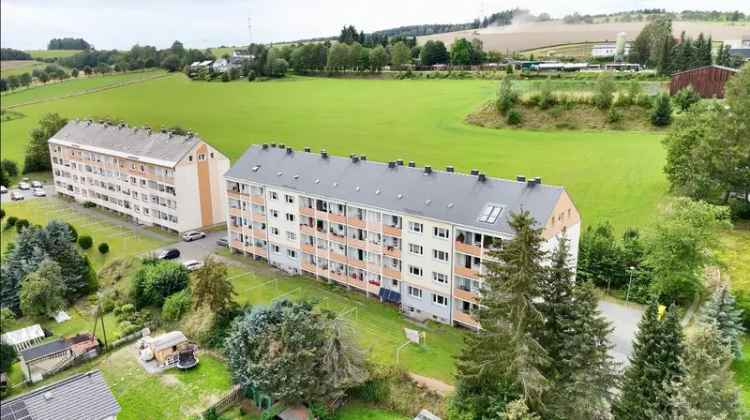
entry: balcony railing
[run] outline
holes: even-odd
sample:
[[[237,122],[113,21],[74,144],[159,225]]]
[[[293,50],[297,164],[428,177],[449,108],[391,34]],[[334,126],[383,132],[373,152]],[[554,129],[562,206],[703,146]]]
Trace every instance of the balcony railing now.
[[[387,225],[383,225],[383,230],[384,234],[391,236],[398,237],[402,236],[401,235],[401,230],[400,228]]]
[[[264,205],[265,203],[265,199],[263,195],[252,195],[251,198],[251,202],[255,204]]]
[[[479,304],[478,297],[475,293],[456,287],[453,291],[453,296],[459,299],[470,302],[475,304]]]
[[[385,246],[383,252],[383,254],[394,258],[401,258],[401,251],[397,248],[390,246]]]
[[[470,269],[463,266],[455,266],[454,270],[456,274],[473,279],[477,279],[476,280],[480,279],[480,275],[478,267],[475,269]]]
[[[312,208],[304,207],[300,209],[300,214],[310,217],[315,217],[315,210]]]
[[[347,219],[347,224],[351,226],[364,229],[366,227],[366,223],[365,220],[359,219],[357,218],[351,217]]]
[[[476,245],[464,243],[459,241],[455,241],[455,249],[459,252],[470,255],[478,257],[482,256],[481,255],[481,248]]]
[[[395,268],[388,266],[383,266],[382,271],[384,276],[394,279],[399,280],[401,279],[401,272],[399,271]]]
[[[453,310],[453,317],[454,321],[458,322],[472,328],[478,328],[480,324],[472,315],[464,312],[460,310]]]
[[[347,261],[348,265],[361,269],[366,269],[367,265],[365,261],[352,258],[348,258]]]
[[[346,224],[346,216],[343,214],[329,213],[328,216],[328,220],[332,222],[343,224]]]

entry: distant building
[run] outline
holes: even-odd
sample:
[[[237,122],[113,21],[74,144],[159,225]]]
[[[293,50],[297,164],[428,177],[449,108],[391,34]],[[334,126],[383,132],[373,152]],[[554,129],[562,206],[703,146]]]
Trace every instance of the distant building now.
[[[615,57],[617,49],[617,44],[614,42],[609,43],[595,44],[592,48],[591,54],[593,58]],[[631,43],[626,43],[624,50],[624,55],[628,55],[631,47]]]
[[[0,402],[0,413],[3,420],[64,420],[75,419],[98,420],[114,420],[121,409],[98,369],[88,372],[78,374],[10,399],[5,399]]]
[[[704,98],[724,98],[724,88],[727,81],[739,71],[733,68],[715,65],[711,65],[688,70],[672,74],[670,86],[670,94],[674,95],[681,89],[691,86]]]
[[[238,50],[234,50],[232,54],[232,58],[244,59],[253,60],[255,59],[255,56],[244,51]]]
[[[210,69],[213,62],[212,60],[207,60],[199,62],[198,61],[191,63],[190,68],[190,70],[195,71],[199,70],[202,68]]]
[[[211,67],[214,72],[217,73],[223,73],[229,71],[232,67],[232,65],[228,59],[221,58],[221,59],[216,60]]]

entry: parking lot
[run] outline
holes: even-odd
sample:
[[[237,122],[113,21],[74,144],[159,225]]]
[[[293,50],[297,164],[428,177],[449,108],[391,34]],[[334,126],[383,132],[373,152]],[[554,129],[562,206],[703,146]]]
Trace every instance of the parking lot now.
[[[18,193],[22,196],[24,200],[31,200],[41,198],[33,195],[33,189],[23,190],[19,189],[18,185],[13,185],[8,187],[8,191],[0,195],[0,203],[12,202],[11,196],[14,192]],[[54,195],[54,186],[47,184],[42,183],[44,190],[47,195]],[[29,183],[32,181],[34,180],[30,180]]]
[[[180,257],[175,260],[181,262],[192,260],[202,261],[207,257],[216,251],[219,247],[216,241],[227,235],[227,231],[219,231],[217,232],[208,232],[205,238],[200,239],[189,242],[180,241],[158,249],[153,254],[157,254],[163,250],[174,248],[180,250]]]

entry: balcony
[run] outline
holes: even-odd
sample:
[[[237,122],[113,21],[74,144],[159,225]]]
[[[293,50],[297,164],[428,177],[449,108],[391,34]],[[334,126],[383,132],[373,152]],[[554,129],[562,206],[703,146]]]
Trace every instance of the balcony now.
[[[399,237],[401,236],[401,228],[387,225],[383,225],[383,233],[390,236]]]
[[[457,274],[461,276],[477,280],[479,280],[481,276],[480,275],[478,267],[475,269],[469,269],[463,266],[455,266],[454,271]]]
[[[328,216],[328,220],[335,223],[346,224],[346,216],[342,214],[329,213]]]
[[[344,264],[347,264],[347,257],[341,254],[336,253],[331,251],[330,255],[330,259],[337,262]]]
[[[227,192],[228,196],[232,198],[239,199],[247,197],[249,195],[246,193],[242,193],[238,190],[230,189]]]
[[[389,246],[385,246],[387,247],[384,247],[383,254],[391,257],[394,258],[400,259],[401,258],[401,254],[400,250],[394,247]]]
[[[240,208],[229,207],[229,215],[232,216],[241,216],[242,214],[242,212]]]
[[[315,235],[315,230],[312,226],[304,225],[300,225],[300,229],[301,233],[306,235],[313,236]]]
[[[266,239],[266,230],[261,229],[257,228],[253,228],[255,229],[252,229],[252,233],[255,238],[259,238]]]
[[[366,269],[367,265],[365,261],[352,258],[348,258],[347,260],[347,264],[353,267],[361,269]]]
[[[251,202],[255,204],[261,205],[265,205],[265,199],[263,195],[252,195],[251,198]]]
[[[396,269],[392,267],[388,266],[383,266],[382,271],[384,276],[397,280],[401,280],[401,272]]]
[[[347,219],[347,223],[350,227],[351,226],[363,229],[367,226],[365,220],[364,220],[351,217]]]
[[[457,287],[453,291],[453,296],[456,298],[476,304],[479,304],[478,296],[474,293]]]
[[[322,230],[316,230],[315,233],[316,238],[326,240],[328,239],[328,235],[326,231]]]
[[[317,267],[311,263],[303,261],[301,265],[302,270],[309,272],[313,274],[316,274],[317,270],[316,272]]]
[[[467,244],[459,241],[455,241],[455,247],[456,251],[473,256],[480,257],[481,255],[481,249],[478,245]]]
[[[371,243],[368,242],[367,247],[367,251],[370,253],[382,254],[383,252],[383,246],[379,244],[375,244]]]
[[[382,265],[369,262],[367,264],[367,271],[373,273],[380,273],[381,267],[381,266]]]
[[[459,310],[453,310],[453,317],[454,321],[462,324],[468,327],[476,329],[479,328],[479,322],[471,315]]]
[[[238,240],[231,240],[230,246],[235,249],[237,250],[244,251],[245,249],[243,242]]]
[[[253,212],[252,216],[252,220],[255,222],[263,223],[266,222],[266,218],[265,214],[254,212]]]
[[[313,217],[315,217],[315,210],[312,208],[306,207],[302,207],[300,210],[300,214],[304,216]]]
[[[267,250],[264,248],[256,246],[253,246],[251,252],[257,256],[267,258]]]
[[[342,273],[338,273],[332,270],[328,272],[328,277],[331,279],[341,283],[347,283],[346,276]]]
[[[343,244],[346,244],[346,236],[336,234],[332,232],[329,234],[329,239],[336,242]]]
[[[302,247],[303,252],[310,254],[315,254],[316,252],[316,248],[311,244],[304,243],[303,242]]]
[[[351,246],[359,249],[366,250],[367,248],[367,244],[366,242],[362,240],[356,239],[349,237],[347,244]]]

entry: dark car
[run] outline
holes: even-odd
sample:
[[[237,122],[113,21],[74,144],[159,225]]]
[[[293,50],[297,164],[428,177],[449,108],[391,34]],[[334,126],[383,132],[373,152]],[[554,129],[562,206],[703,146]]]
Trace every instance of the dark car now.
[[[228,241],[228,237],[224,236],[226,237],[222,237],[217,240],[217,245],[224,247],[228,247],[229,245]]]
[[[163,250],[159,253],[157,258],[160,259],[164,260],[175,259],[180,257],[180,251],[177,249],[173,248],[171,249],[167,249]]]

